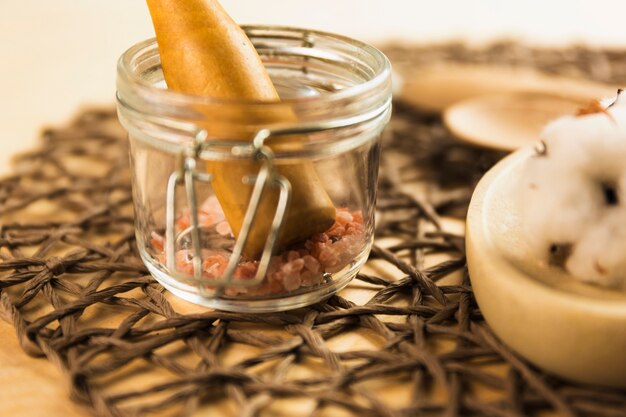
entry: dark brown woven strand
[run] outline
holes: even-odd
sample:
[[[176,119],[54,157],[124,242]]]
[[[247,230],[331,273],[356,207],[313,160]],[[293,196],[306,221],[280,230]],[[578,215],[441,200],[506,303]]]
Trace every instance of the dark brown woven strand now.
[[[111,110],[83,112],[70,126],[44,132],[41,148],[16,158],[15,174],[0,181],[0,212],[4,218],[0,238],[0,315],[13,324],[22,347],[31,355],[47,357],[61,369],[70,382],[72,398],[86,404],[100,416],[193,415],[197,410],[245,416],[276,415],[280,401],[288,397],[310,402],[313,415],[400,416],[534,416],[551,409],[564,416],[626,416],[626,392],[578,385],[554,378],[527,364],[502,345],[483,322],[474,301],[465,267],[463,237],[446,231],[441,216],[463,217],[476,180],[502,155],[475,149],[454,142],[436,117],[422,115],[399,101],[386,136],[379,188],[377,242],[393,236],[394,244],[374,247],[372,258],[405,276],[395,281],[382,274],[360,274],[354,284],[371,288],[372,298],[358,306],[339,295],[308,309],[269,315],[239,314],[209,311],[191,315],[177,312],[145,270],[135,251],[125,137]],[[626,81],[626,54],[577,48],[564,51],[533,50],[513,44],[501,44],[482,50],[470,50],[458,44],[412,49],[390,48],[388,52],[399,67],[448,60],[529,65],[555,72],[577,73],[606,81]],[[371,343],[372,348],[334,351],[333,340],[358,335]],[[440,284],[453,273],[461,273],[461,284]],[[425,267],[428,259],[445,252],[447,260]],[[401,386],[392,397],[383,395],[386,386]],[[417,184],[422,191],[416,193],[408,186]],[[238,359],[232,360],[231,351],[238,350]]]

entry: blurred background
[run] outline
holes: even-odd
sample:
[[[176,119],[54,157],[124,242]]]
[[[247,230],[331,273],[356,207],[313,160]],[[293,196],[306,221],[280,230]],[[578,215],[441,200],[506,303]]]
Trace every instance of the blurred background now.
[[[32,146],[42,125],[62,123],[75,112],[78,106],[85,103],[112,103],[114,99],[115,64],[118,57],[129,46],[152,35],[150,20],[144,0],[22,0],[18,1],[0,0],[0,172],[6,172],[9,155]],[[244,23],[267,23],[302,26],[341,33],[381,45],[389,42],[420,43],[460,40],[475,43],[485,43],[497,38],[517,39],[530,44],[562,45],[574,43],[620,47],[626,47],[626,31],[623,24],[626,13],[626,3],[622,0],[528,0],[521,2],[489,0],[324,0],[222,0],[223,4],[238,21]]]

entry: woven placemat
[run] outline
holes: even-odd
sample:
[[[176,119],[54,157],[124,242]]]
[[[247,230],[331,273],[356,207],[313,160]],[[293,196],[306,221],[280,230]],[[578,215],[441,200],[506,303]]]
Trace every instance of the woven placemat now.
[[[69,126],[45,131],[39,148],[16,158],[14,174],[0,181],[0,213],[3,217],[0,238],[0,315],[13,324],[23,349],[32,356],[45,356],[60,368],[69,382],[72,397],[102,416],[186,415],[337,416],[532,416],[552,411],[563,416],[626,416],[626,392],[573,384],[545,374],[523,361],[501,344],[484,323],[473,298],[465,266],[463,238],[449,218],[463,219],[476,180],[503,155],[455,143],[437,117],[423,115],[401,102],[396,102],[394,116],[385,136],[377,212],[377,241],[369,263],[349,288],[321,304],[291,312],[265,315],[240,314],[194,309],[170,296],[148,275],[135,249],[126,137],[112,109],[83,111]],[[386,48],[399,69],[440,61],[487,62],[527,66],[614,82],[626,80],[626,53],[573,48],[566,50],[538,50],[507,43],[474,50],[458,44],[412,48]]]

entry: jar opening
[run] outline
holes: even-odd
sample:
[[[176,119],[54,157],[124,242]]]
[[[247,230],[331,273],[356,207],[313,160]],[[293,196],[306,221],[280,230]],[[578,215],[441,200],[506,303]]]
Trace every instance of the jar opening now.
[[[302,58],[306,60],[315,59],[346,69],[361,78],[361,83],[354,79],[351,85],[336,89],[323,96],[315,97],[306,94],[292,95],[281,95],[281,104],[294,104],[300,102],[309,102],[315,99],[339,99],[356,96],[390,82],[391,66],[388,60],[382,52],[370,45],[350,38],[320,31],[274,26],[260,26],[242,25],[265,64],[270,67],[282,61],[289,56]],[[181,93],[168,90],[160,72],[160,61],[156,39],[151,38],[133,46],[123,53],[118,62],[118,87],[125,87],[125,84],[130,84],[148,94],[163,94],[170,100],[209,105],[251,105],[265,107],[275,106],[280,103],[231,99],[221,99]],[[339,87],[326,84],[325,88]],[[301,70],[308,71],[308,67],[302,66]],[[276,87],[280,91],[281,84]]]
[[[299,130],[310,132],[308,145],[324,142],[324,135],[315,138],[315,133],[333,129],[350,128],[369,123],[384,124],[388,118],[391,105],[391,67],[386,57],[374,47],[342,36],[311,30],[281,27],[243,26],[260,55],[282,99],[275,103],[219,99],[185,94],[167,90],[160,64],[158,46],[154,38],[135,45],[123,54],[118,63],[117,97],[120,119],[130,133],[139,136],[149,131],[153,139],[161,139],[170,144],[186,142],[197,133],[198,127],[211,123],[227,131],[229,126],[236,126],[242,141],[248,140],[261,130]],[[297,116],[294,122],[268,122],[267,113],[292,112]],[[216,119],[207,120],[207,115],[220,114]]]

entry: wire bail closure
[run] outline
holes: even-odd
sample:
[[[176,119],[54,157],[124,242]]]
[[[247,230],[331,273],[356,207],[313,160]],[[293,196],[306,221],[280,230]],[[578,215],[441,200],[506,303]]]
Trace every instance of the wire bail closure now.
[[[251,144],[233,147],[231,151],[234,156],[240,157],[244,156],[263,163],[257,175],[242,178],[243,184],[254,184],[250,200],[248,204],[241,229],[232,251],[227,267],[222,278],[215,280],[203,280],[202,262],[203,264],[196,186],[197,182],[211,184],[212,175],[196,170],[196,162],[209,144],[206,140],[208,135],[205,129],[196,132],[193,145],[179,154],[178,169],[169,176],[166,193],[166,265],[169,274],[178,279],[193,280],[197,285],[201,295],[208,298],[216,298],[222,295],[227,287],[252,287],[260,285],[265,278],[285,217],[291,194],[291,183],[277,172],[274,162],[274,152],[264,143],[273,133],[267,129],[258,130]],[[279,191],[278,201],[268,236],[259,261],[257,270],[253,279],[243,280],[235,280],[234,275],[248,238],[264,193],[267,187],[277,187]],[[176,247],[181,238],[189,233],[191,237],[193,275],[182,273],[176,269]],[[184,185],[186,200],[190,213],[190,226],[176,235],[176,190],[180,184]],[[208,288],[216,288],[212,293]]]

